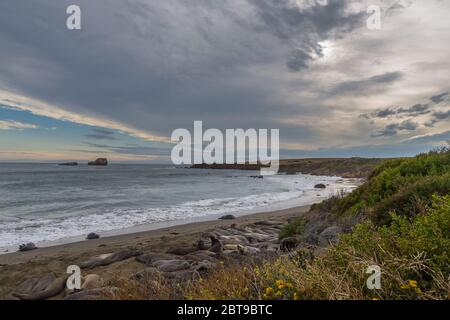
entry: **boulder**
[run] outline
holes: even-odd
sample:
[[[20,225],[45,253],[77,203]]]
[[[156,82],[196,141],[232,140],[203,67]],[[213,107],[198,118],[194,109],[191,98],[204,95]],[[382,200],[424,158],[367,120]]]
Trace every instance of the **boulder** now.
[[[87,240],[91,240],[98,239],[101,237],[97,234],[95,233],[89,233],[86,238]]]
[[[33,250],[37,249],[37,247],[34,243],[30,242],[30,243],[20,245],[19,247],[19,251],[22,252],[30,251]]]
[[[321,183],[322,184],[316,184],[314,188],[319,189],[326,189],[326,185]]]
[[[322,231],[319,236],[318,241],[320,247],[324,247],[335,244],[338,242],[340,233],[342,233],[342,228],[338,226],[331,226]]]

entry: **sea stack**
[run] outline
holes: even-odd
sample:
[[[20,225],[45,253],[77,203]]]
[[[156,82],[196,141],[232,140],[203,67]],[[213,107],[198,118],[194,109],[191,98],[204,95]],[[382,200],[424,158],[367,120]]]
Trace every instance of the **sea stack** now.
[[[88,162],[88,165],[95,166],[107,166],[108,164],[108,162],[106,158],[98,158],[94,161]]]

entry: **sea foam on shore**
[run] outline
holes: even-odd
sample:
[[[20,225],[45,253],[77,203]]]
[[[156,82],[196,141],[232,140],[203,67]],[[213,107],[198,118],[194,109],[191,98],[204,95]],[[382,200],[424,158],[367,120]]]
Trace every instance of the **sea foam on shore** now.
[[[80,240],[87,234],[91,232],[103,233],[108,232],[118,234],[132,232],[132,228],[145,225],[149,227],[180,224],[203,220],[215,219],[224,214],[241,215],[305,205],[319,201],[340,190],[351,191],[356,185],[356,180],[303,175],[282,175],[256,179],[251,177],[251,172],[183,169],[177,170],[178,175],[173,175],[174,171],[168,168],[157,170],[148,170],[146,180],[139,177],[129,168],[115,168],[106,176],[104,171],[100,171],[101,178],[115,180],[105,184],[112,189],[100,190],[97,180],[80,183],[78,175],[85,176],[87,169],[70,170],[69,178],[76,181],[77,186],[61,184],[60,188],[47,203],[38,198],[40,194],[39,186],[45,188],[46,183],[36,184],[29,197],[29,205],[23,204],[15,209],[23,214],[13,215],[15,207],[7,208],[10,214],[0,216],[0,248],[10,248],[26,242],[43,242]],[[67,172],[51,168],[40,168],[46,178],[50,180],[52,175],[62,175],[67,178]],[[313,188],[318,183],[324,183],[328,185],[324,191]],[[88,193],[98,190],[98,201]],[[23,173],[24,179],[30,179],[27,174]],[[140,167],[135,169],[142,172],[144,168]],[[149,182],[156,179],[159,183]],[[123,179],[121,187],[119,179]],[[49,196],[48,190],[44,196]]]

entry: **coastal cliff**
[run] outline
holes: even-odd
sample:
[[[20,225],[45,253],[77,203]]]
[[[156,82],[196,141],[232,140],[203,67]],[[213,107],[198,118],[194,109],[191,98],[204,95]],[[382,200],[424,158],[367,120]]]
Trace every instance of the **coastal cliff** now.
[[[366,178],[375,167],[378,164],[384,159],[372,158],[373,159],[353,157],[355,158],[322,158],[300,159],[292,159],[280,160],[280,164],[279,173],[294,174],[298,173],[325,176],[338,176],[346,178]],[[199,164],[191,166],[191,168],[200,169],[225,169],[248,170],[259,170],[263,167],[268,167],[260,164]]]

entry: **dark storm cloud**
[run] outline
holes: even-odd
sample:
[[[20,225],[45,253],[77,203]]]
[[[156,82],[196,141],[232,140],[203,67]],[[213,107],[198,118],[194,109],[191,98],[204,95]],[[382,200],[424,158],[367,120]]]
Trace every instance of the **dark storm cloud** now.
[[[384,74],[373,76],[369,78],[360,80],[349,81],[341,83],[337,85],[331,90],[330,95],[364,95],[376,93],[386,89],[386,88],[402,78],[402,73],[397,71],[398,72],[389,72]]]
[[[433,113],[434,118],[438,120],[444,120],[450,118],[450,110],[449,110],[445,112],[437,112]]]
[[[397,114],[405,114],[409,116],[416,116],[426,114],[430,112],[429,110],[430,106],[426,104],[417,104],[407,108],[400,108],[397,110]]]
[[[0,89],[7,89],[60,107],[69,112],[117,121],[131,127],[168,137],[173,129],[191,126],[194,120],[203,120],[208,127],[225,128],[253,127],[270,128],[281,118],[286,118],[293,113],[321,113],[321,107],[312,108],[310,101],[286,102],[271,77],[263,79],[247,71],[285,61],[290,71],[300,71],[322,52],[320,41],[336,37],[356,27],[366,12],[347,14],[347,1],[333,0],[324,5],[316,4],[306,8],[299,8],[290,1],[248,0],[224,1],[194,0],[187,2],[179,0],[167,1],[133,1],[111,0],[106,4],[101,1],[78,0],[82,13],[82,31],[70,31],[66,29],[66,9],[73,1],[38,0],[34,1],[1,1],[0,6]],[[111,134],[91,133],[89,138],[111,140]],[[376,83],[389,82],[390,75],[369,80]]]
[[[446,97],[450,94],[449,92],[445,92],[447,93],[443,93],[432,97],[430,99],[433,103],[438,104],[446,100]]]
[[[407,108],[399,107],[394,107],[378,110],[372,113],[368,114],[362,114],[361,117],[369,119],[374,118],[387,118],[391,116],[406,116],[413,117],[430,113],[430,106],[426,104],[417,104]]]
[[[436,123],[450,119],[450,110],[446,110],[448,111],[442,111],[434,112],[432,115],[432,119],[428,121],[425,125],[428,127],[433,127]]]
[[[348,8],[348,1],[344,0],[330,0],[325,5],[321,5],[317,2],[311,6],[300,7],[293,5],[292,1],[284,0],[280,1],[264,0],[249,0],[257,9],[258,16],[262,22],[261,28],[268,31],[276,36],[284,43],[286,43],[292,47],[292,52],[288,58],[286,64],[289,70],[294,71],[299,71],[308,67],[309,62],[315,58],[322,56],[322,48],[319,42],[328,38],[338,37],[341,33],[350,31],[362,24],[365,13],[362,12],[349,14],[346,9]]]
[[[380,137],[393,136],[397,135],[399,131],[405,130],[406,131],[414,131],[419,127],[418,123],[411,120],[407,120],[400,123],[395,123],[387,125],[384,129],[373,134],[372,133],[372,137]]]

